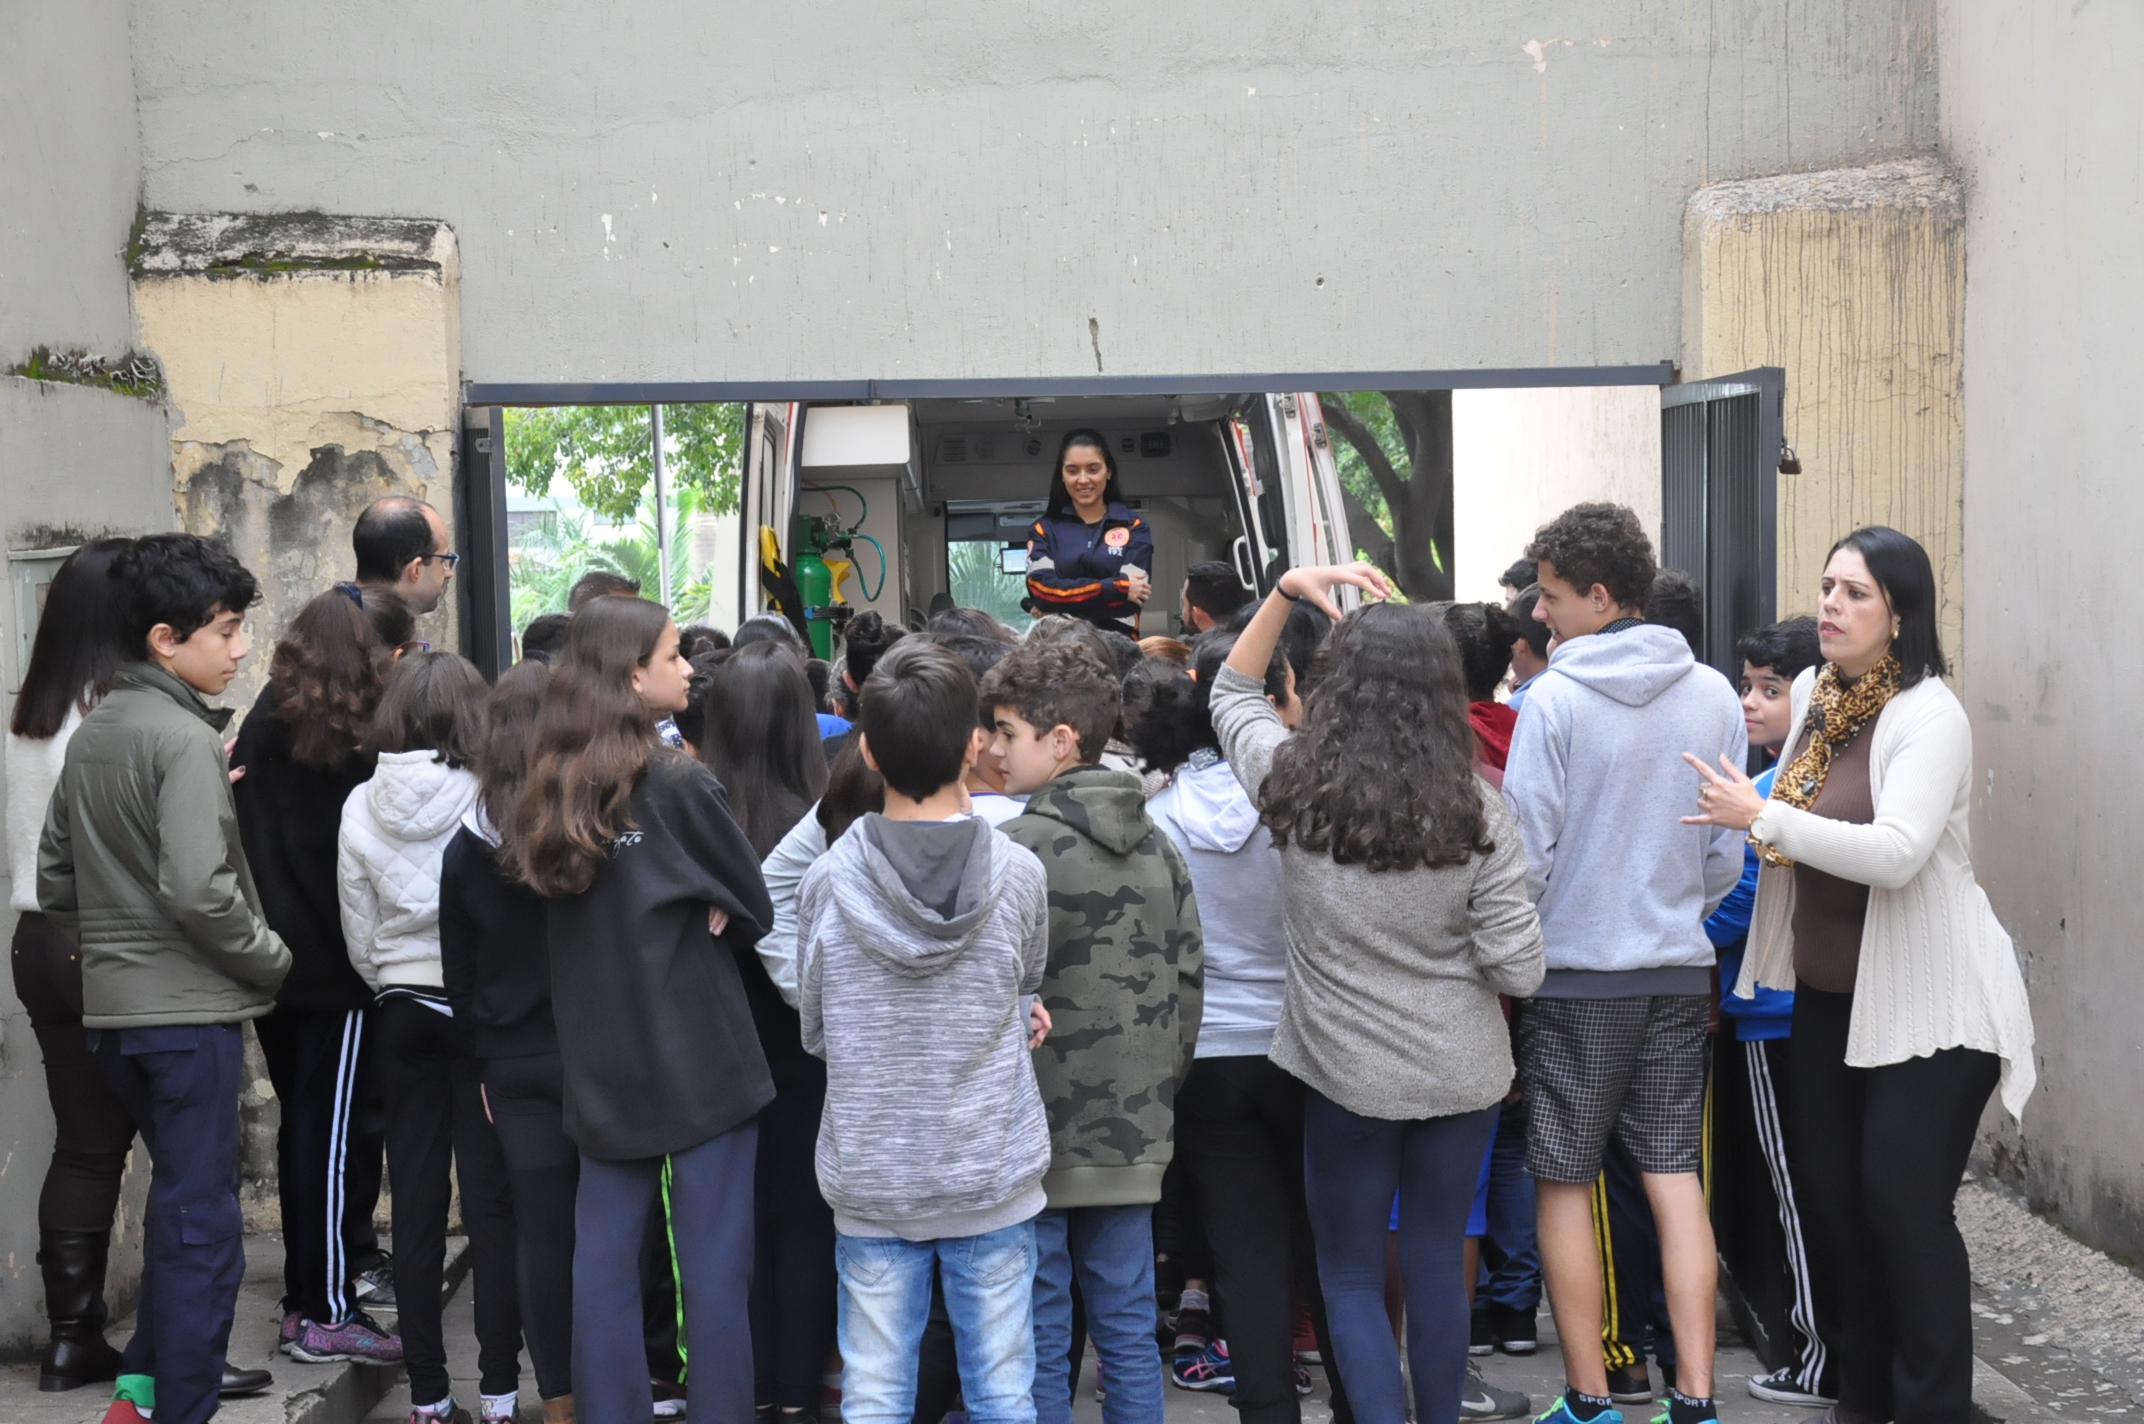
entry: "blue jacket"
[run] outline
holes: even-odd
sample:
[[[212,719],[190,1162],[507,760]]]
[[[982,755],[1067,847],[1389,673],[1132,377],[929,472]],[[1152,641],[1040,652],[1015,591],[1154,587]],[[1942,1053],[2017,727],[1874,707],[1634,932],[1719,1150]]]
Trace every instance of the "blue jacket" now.
[[[1119,503],[1110,502],[1100,523],[1089,526],[1070,510],[1043,517],[1032,526],[1028,549],[1027,582],[1030,608],[1037,614],[1065,613],[1107,626],[1112,624],[1135,637],[1140,606],[1130,598],[1125,569],[1136,568],[1151,575],[1153,567],[1152,533],[1141,518]]]
[[[1732,991],[1739,974],[1755,902],[1759,863],[1755,849],[1745,847],[1742,879],[1704,924],[1707,936],[1719,950],[1720,1012],[1732,1021],[1738,1041],[1781,1039],[1790,1037],[1793,991],[1758,988],[1754,999],[1737,999]],[[1778,769],[1776,764],[1753,779],[1760,793],[1768,798]]]

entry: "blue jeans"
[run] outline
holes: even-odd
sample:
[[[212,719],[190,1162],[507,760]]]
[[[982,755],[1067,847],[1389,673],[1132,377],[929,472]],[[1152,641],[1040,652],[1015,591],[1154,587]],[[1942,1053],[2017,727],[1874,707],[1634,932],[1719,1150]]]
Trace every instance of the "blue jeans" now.
[[[1039,1424],[1070,1424],[1073,1381],[1070,1377],[1071,1287],[1076,1272],[1106,1394],[1101,1406],[1105,1424],[1162,1424],[1163,1380],[1157,1337],[1151,1205],[1046,1209],[1035,1221],[1038,1261],[1034,1284],[1035,1348],[1034,1407]]]
[[[242,1219],[238,1196],[240,1146],[239,1097],[243,1072],[242,1025],[225,1023],[88,1031],[89,1042],[109,1084],[136,1121],[152,1162],[136,1332],[125,1349],[121,1371],[155,1378],[156,1419],[174,1424],[200,1424],[218,1411],[218,1390],[244,1267]]]
[[[1405,1382],[1384,1301],[1387,1242],[1394,1192],[1400,1197],[1399,1253],[1407,1300],[1408,1350],[1419,1424],[1457,1424],[1468,1345],[1469,1323],[1462,1276],[1462,1243],[1482,1161],[1494,1127],[1495,1108],[1437,1118],[1401,1121],[1366,1118],[1350,1112],[1312,1089],[1305,1092],[1306,1195],[1334,1350],[1350,1402],[1361,1424],[1402,1424],[1407,1416]]]
[[[750,1424],[755,1414],[748,1303],[754,1253],[753,1187],[758,1129],[756,1119],[671,1157],[618,1161],[581,1157],[575,1216],[571,1373],[579,1418],[589,1424],[646,1424],[654,1410],[642,1323],[641,1247],[669,1163],[672,1234],[687,1338],[692,1417],[696,1424]]]
[[[838,1340],[844,1367],[841,1412],[845,1424],[909,1424],[915,1410],[920,1346],[931,1305],[933,1264],[937,1265],[956,1347],[963,1394],[973,1424],[1035,1424],[1032,1390],[1036,1345],[1032,1309],[1032,1283],[1036,1254],[1034,1225],[1025,1222],[983,1235],[925,1241],[837,1235],[835,1256],[839,1281]]]
[[[1491,1146],[1491,1170],[1486,1233],[1482,1245],[1482,1265],[1486,1281],[1477,1297],[1495,1305],[1524,1312],[1537,1310],[1541,1297],[1542,1283],[1536,1226],[1536,1195],[1534,1181],[1526,1166],[1526,1117],[1524,1103],[1504,1105]]]

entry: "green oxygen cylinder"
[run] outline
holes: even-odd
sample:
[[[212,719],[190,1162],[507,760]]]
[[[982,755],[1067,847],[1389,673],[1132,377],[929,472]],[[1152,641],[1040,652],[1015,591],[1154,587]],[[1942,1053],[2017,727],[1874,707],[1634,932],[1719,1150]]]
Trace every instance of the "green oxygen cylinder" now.
[[[832,593],[832,575],[817,546],[801,545],[793,563],[792,571],[805,612],[806,624],[814,656],[829,661],[832,655],[832,625],[827,612]]]

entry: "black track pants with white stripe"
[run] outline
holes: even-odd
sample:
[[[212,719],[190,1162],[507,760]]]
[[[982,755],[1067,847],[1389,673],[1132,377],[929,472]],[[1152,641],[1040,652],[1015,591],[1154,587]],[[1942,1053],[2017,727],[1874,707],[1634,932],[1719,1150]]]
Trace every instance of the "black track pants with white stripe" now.
[[[1837,1300],[1812,1261],[1785,1139],[1792,1039],[1739,1042],[1728,1025],[1718,1036],[1715,1055],[1711,1200],[1714,1229],[1723,1268],[1747,1306],[1754,1350],[1770,1371],[1789,1370],[1796,1385],[1820,1397],[1836,1397]]]
[[[285,1249],[285,1307],[324,1324],[337,1324],[350,1314],[349,1280],[379,1263],[379,1242],[372,1222],[382,1180],[383,1144],[376,1113],[367,1111],[371,1050],[371,1010],[322,1010],[282,1007],[253,1023],[282,1113],[278,1139],[278,1178]]]

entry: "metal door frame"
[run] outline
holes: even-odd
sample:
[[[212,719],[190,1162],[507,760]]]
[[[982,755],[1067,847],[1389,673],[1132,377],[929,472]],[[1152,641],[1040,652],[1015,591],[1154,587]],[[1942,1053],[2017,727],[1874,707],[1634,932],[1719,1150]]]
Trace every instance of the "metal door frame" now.
[[[1705,594],[1705,660],[1734,680],[1734,641],[1745,629],[1721,625],[1714,609],[1732,601],[1734,579],[1741,570],[1721,565],[1742,557],[1753,557],[1755,573],[1751,622],[1762,625],[1777,618],[1778,515],[1777,488],[1779,453],[1783,447],[1784,368],[1762,367],[1734,374],[1667,387],[1662,390],[1662,525],[1660,545],[1662,567],[1680,568],[1698,578]],[[1751,468],[1738,470],[1727,463],[1735,452],[1721,450],[1725,410],[1718,403],[1755,397],[1754,451],[1749,455]],[[1692,451],[1694,467],[1679,464],[1674,412],[1696,406],[1702,411],[1703,427]],[[1724,527],[1736,511],[1722,508],[1724,493],[1746,502],[1745,529]],[[1733,548],[1737,541],[1755,545],[1746,552]],[[1725,486],[1736,479],[1745,484],[1739,491]],[[1678,489],[1679,483],[1692,481],[1695,490]]]

